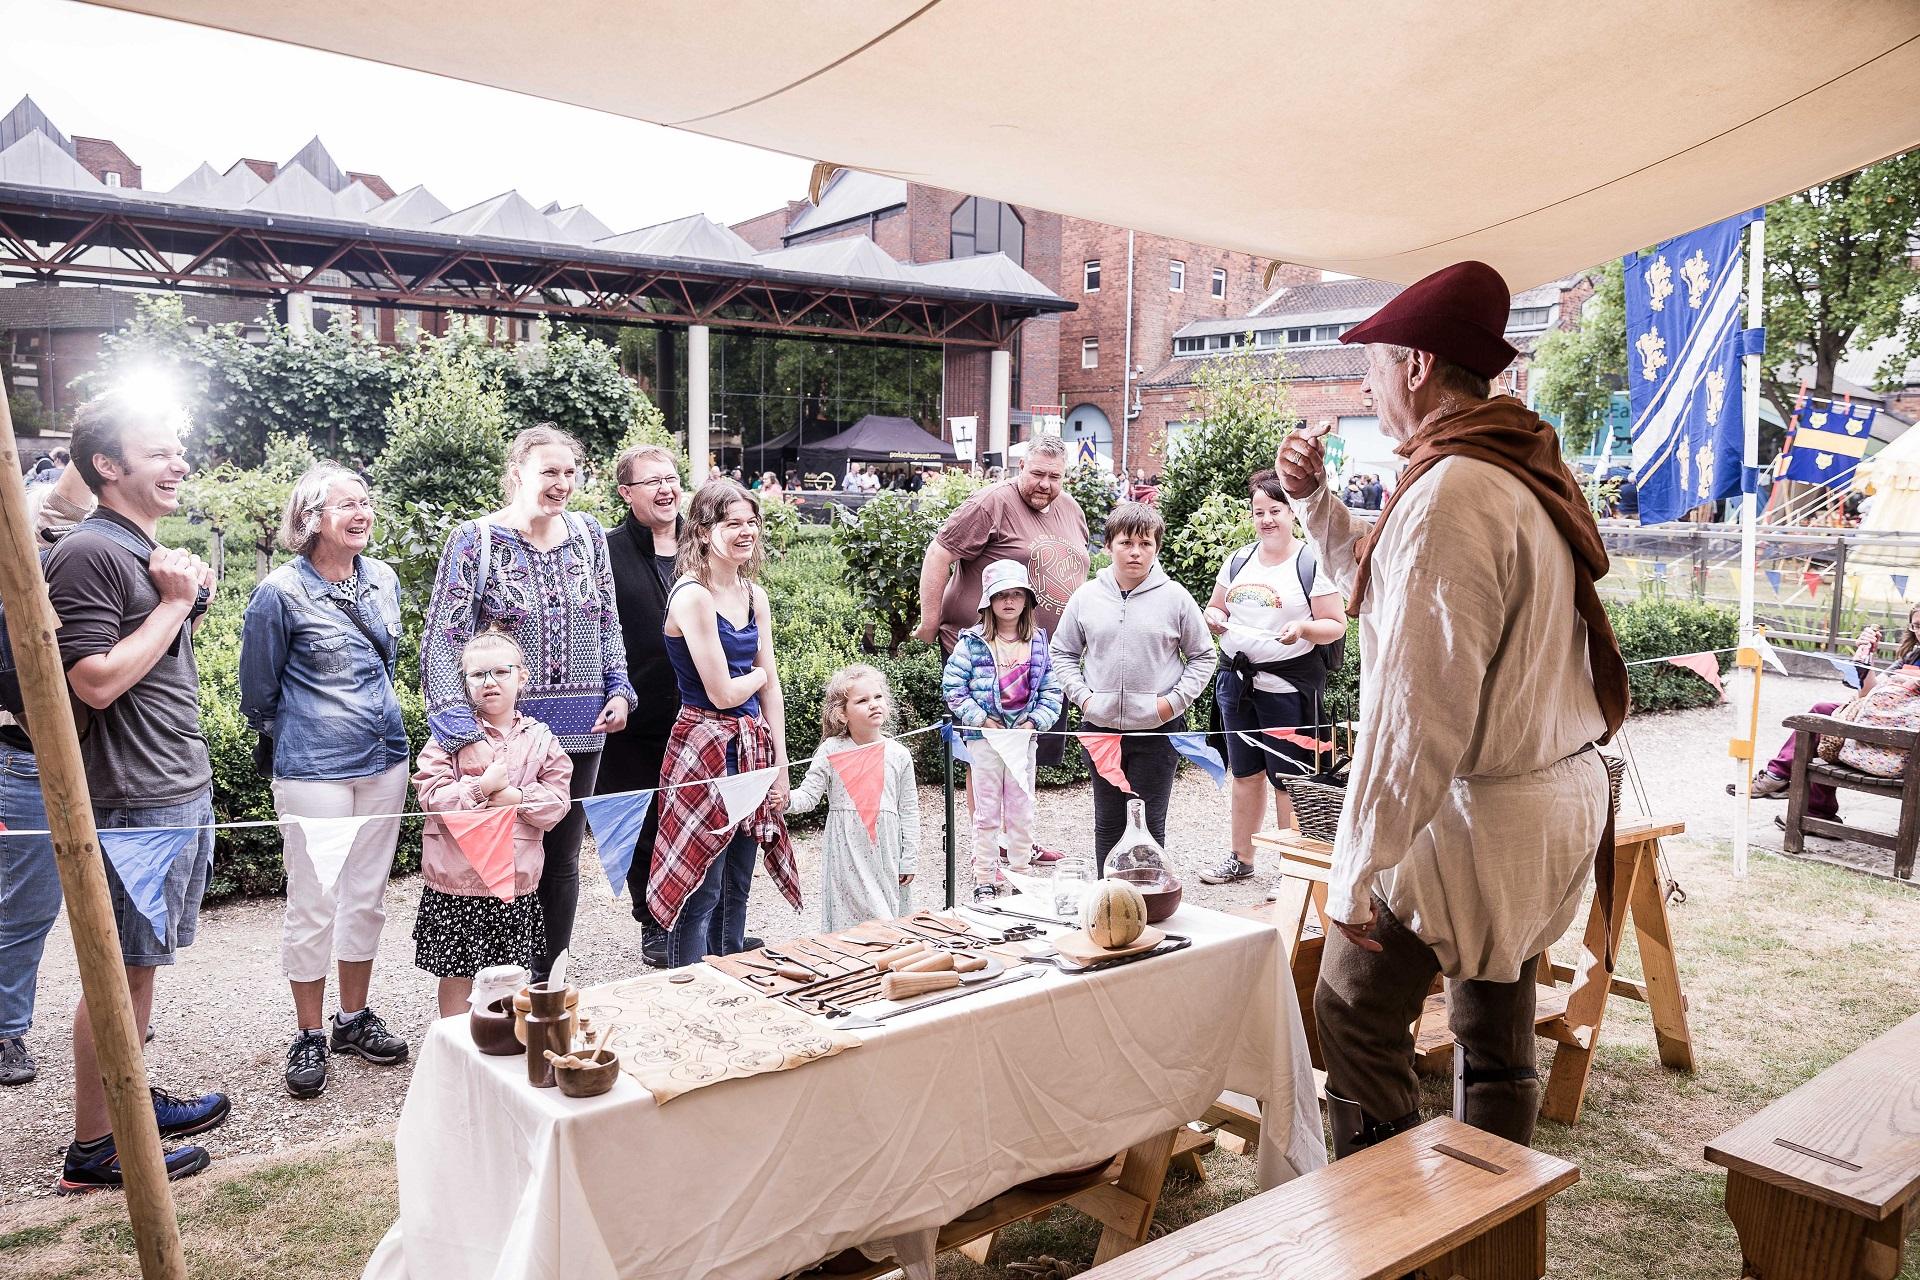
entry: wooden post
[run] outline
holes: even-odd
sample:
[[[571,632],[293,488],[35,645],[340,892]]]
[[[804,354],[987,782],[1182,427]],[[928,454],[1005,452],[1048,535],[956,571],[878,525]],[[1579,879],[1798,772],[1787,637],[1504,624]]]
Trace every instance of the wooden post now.
[[[66,680],[56,641],[57,622],[46,592],[30,520],[11,416],[4,397],[0,397],[0,591],[38,764],[52,841],[106,1094],[142,1275],[148,1280],[186,1280],[187,1272],[142,1055],[142,1044],[131,1001]]]

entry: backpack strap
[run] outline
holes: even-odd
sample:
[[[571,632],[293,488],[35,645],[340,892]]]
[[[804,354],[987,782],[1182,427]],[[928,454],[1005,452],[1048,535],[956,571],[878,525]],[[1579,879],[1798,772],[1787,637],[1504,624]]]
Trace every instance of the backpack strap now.
[[[1236,553],[1230,560],[1227,574],[1229,587],[1257,550],[1258,543],[1249,546]]]
[[[490,571],[491,555],[491,536],[490,521],[484,516],[470,522],[477,542],[478,561],[472,599],[472,614],[470,632],[476,635],[480,633],[483,598]]]
[[[1308,602],[1311,611],[1312,585],[1317,575],[1317,558],[1310,543],[1303,541],[1296,558],[1296,568],[1304,599]]]

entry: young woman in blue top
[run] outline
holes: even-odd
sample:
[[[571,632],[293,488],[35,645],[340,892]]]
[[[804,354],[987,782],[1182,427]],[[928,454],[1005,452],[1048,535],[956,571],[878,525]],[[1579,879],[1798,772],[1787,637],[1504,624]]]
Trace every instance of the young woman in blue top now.
[[[280,540],[294,555],[257,586],[244,615],[239,668],[242,714],[262,738],[257,760],[271,771],[276,813],[282,818],[287,897],[282,944],[282,968],[291,985],[299,1029],[286,1057],[285,1085],[295,1098],[316,1097],[326,1086],[328,1052],[345,1052],[382,1065],[406,1059],[406,1042],[390,1033],[367,1003],[371,971],[384,921],[383,899],[400,827],[398,816],[379,816],[359,826],[334,873],[333,890],[324,889],[314,860],[338,857],[329,828],[309,828],[287,819],[396,815],[404,808],[411,755],[393,680],[401,617],[397,576],[386,564],[363,554],[371,535],[375,509],[366,488],[351,471],[320,462],[295,482],[281,521]],[[323,1006],[329,961],[337,962],[339,1011],[323,1030]]]

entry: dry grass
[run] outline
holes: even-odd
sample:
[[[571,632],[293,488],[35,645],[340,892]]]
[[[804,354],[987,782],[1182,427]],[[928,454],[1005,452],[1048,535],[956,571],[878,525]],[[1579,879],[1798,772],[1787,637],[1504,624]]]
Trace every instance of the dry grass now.
[[[1689,1078],[1660,1067],[1646,1010],[1630,1001],[1613,1002],[1579,1126],[1541,1125],[1539,1145],[1581,1164],[1582,1183],[1553,1202],[1549,1227],[1550,1275],[1565,1280],[1724,1280],[1740,1270],[1737,1243],[1721,1208],[1722,1178],[1701,1158],[1704,1142],[1920,1007],[1920,891],[1831,868],[1758,855],[1745,883],[1730,879],[1726,849],[1675,843],[1669,853],[1689,900],[1672,912],[1699,1071]],[[177,1189],[191,1275],[209,1277],[354,1276],[395,1215],[390,1140],[372,1136],[285,1156],[226,1161]],[[133,1247],[117,1196],[34,1206],[0,1218],[0,1265],[8,1274],[62,1280],[133,1275]],[[1046,1254],[1085,1266],[1098,1235],[1095,1223],[1069,1209],[1003,1232],[998,1265],[986,1268],[949,1254],[938,1269],[944,1280],[1011,1276],[1003,1264]],[[1171,1180],[1157,1220],[1168,1230],[1196,1220],[1254,1193],[1251,1161],[1223,1151],[1206,1157],[1207,1181]],[[1899,1280],[1920,1280],[1919,1239]],[[1426,1099],[1435,1112],[1448,1102],[1440,1081]],[[1638,964],[1630,943],[1624,968]]]

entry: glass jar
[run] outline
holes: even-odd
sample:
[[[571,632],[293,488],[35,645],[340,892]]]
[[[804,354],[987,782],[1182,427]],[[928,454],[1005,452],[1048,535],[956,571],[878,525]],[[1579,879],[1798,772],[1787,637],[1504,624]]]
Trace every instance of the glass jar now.
[[[1147,825],[1143,800],[1134,797],[1128,801],[1127,822],[1120,839],[1113,845],[1107,856],[1106,871],[1108,878],[1129,882],[1141,892],[1146,901],[1148,923],[1157,923],[1172,915],[1177,909],[1183,893],[1181,884],[1166,866],[1163,848],[1153,837]]]
[[[1097,879],[1094,864],[1085,857],[1072,856],[1064,858],[1056,864],[1052,874],[1052,893],[1054,914],[1065,919],[1077,919],[1082,898],[1087,889]]]

